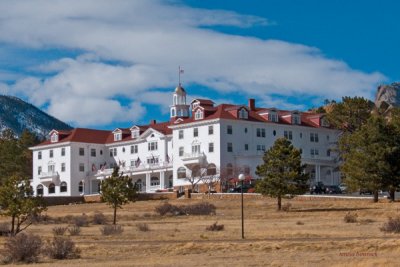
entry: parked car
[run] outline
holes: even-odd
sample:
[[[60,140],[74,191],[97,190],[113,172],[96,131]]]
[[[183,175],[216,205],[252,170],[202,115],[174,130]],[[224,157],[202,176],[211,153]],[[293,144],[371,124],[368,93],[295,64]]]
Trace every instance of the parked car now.
[[[367,195],[371,195],[374,193],[370,190],[365,188],[360,188],[359,193],[360,195],[369,194]]]
[[[325,193],[328,194],[342,194],[342,191],[339,186],[335,185],[330,185],[326,186],[326,188]]]
[[[326,192],[326,188],[325,185],[321,182],[317,182],[317,183],[310,186],[310,194],[323,194]]]
[[[343,183],[339,184],[339,187],[342,192],[343,193],[347,193],[347,185]]]
[[[254,190],[254,184],[244,184],[243,187],[243,193],[252,193],[256,192]],[[239,185],[234,188],[231,188],[227,191],[230,193],[241,193],[241,185]]]

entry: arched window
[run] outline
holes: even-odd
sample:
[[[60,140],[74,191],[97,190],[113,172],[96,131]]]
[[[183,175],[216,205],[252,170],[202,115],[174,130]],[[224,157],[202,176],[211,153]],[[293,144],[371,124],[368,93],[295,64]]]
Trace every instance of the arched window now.
[[[156,186],[160,185],[160,179],[157,177],[151,177],[150,184],[151,182],[151,186]]]
[[[195,120],[202,119],[203,117],[203,113],[199,108],[195,113]]]
[[[56,184],[52,183],[50,185],[49,183],[48,190],[49,195],[50,194],[54,194],[55,192],[55,185]]]
[[[239,110],[239,118],[242,119],[248,119],[248,113],[246,109],[243,108]]]
[[[214,164],[209,164],[207,167],[207,175],[216,175],[216,165]]]
[[[78,187],[78,189],[79,193],[83,193],[84,185],[83,181],[80,181]]]
[[[226,168],[226,172],[228,176],[233,175],[233,165],[230,163],[228,163]]]
[[[179,169],[178,167],[177,173],[177,177],[180,178],[186,178],[186,169],[184,167],[180,167]]]
[[[66,182],[62,182],[60,185],[60,192],[67,192],[67,183]]]
[[[39,184],[36,189],[36,195],[38,196],[42,196],[43,194],[43,185]]]

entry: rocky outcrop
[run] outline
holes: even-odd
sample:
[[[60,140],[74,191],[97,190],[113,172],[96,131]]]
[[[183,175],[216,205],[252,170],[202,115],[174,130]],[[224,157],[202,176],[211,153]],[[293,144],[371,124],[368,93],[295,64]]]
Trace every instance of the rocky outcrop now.
[[[375,105],[378,109],[385,110],[389,109],[392,107],[396,106],[400,106],[400,83],[396,82],[389,85],[381,85],[378,87],[375,99]]]

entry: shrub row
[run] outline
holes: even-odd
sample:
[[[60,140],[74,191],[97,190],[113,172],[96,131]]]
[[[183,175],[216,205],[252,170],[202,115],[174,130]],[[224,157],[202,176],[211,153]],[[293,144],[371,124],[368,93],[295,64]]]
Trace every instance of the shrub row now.
[[[156,207],[155,210],[158,214],[162,216],[167,215],[176,215],[174,216],[183,215],[215,215],[216,211],[216,206],[207,202],[200,202],[202,203],[198,203],[186,205],[178,205],[180,206],[169,204],[170,203],[165,203]]]

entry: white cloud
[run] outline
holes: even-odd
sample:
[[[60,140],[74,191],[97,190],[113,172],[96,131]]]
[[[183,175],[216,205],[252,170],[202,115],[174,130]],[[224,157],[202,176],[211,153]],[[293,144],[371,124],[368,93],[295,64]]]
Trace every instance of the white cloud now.
[[[80,126],[107,124],[114,120],[129,121],[139,117],[121,115],[128,110],[114,99],[121,96],[138,105],[141,115],[144,111],[140,103],[157,104],[167,108],[170,102],[170,94],[159,92],[154,88],[174,88],[177,82],[177,65],[183,65],[185,69],[184,84],[196,83],[227,94],[238,91],[245,95],[266,99],[264,103],[286,104],[276,100],[272,101],[271,95],[307,95],[322,99],[336,99],[345,95],[357,95],[372,97],[375,86],[386,78],[380,72],[368,73],[352,69],[344,62],[324,57],[317,48],[275,40],[269,40],[225,34],[211,30],[208,26],[223,25],[241,27],[274,24],[266,19],[222,10],[207,10],[188,7],[177,2],[163,1],[117,1],[83,0],[69,1],[55,0],[19,1],[5,0],[0,2],[0,9],[8,11],[0,14],[0,42],[37,49],[58,48],[83,52],[76,58],[65,58],[41,64],[36,70],[43,73],[43,78],[23,77],[10,88],[17,94],[24,95],[33,103],[39,105],[48,104],[48,111],[57,117]]]

